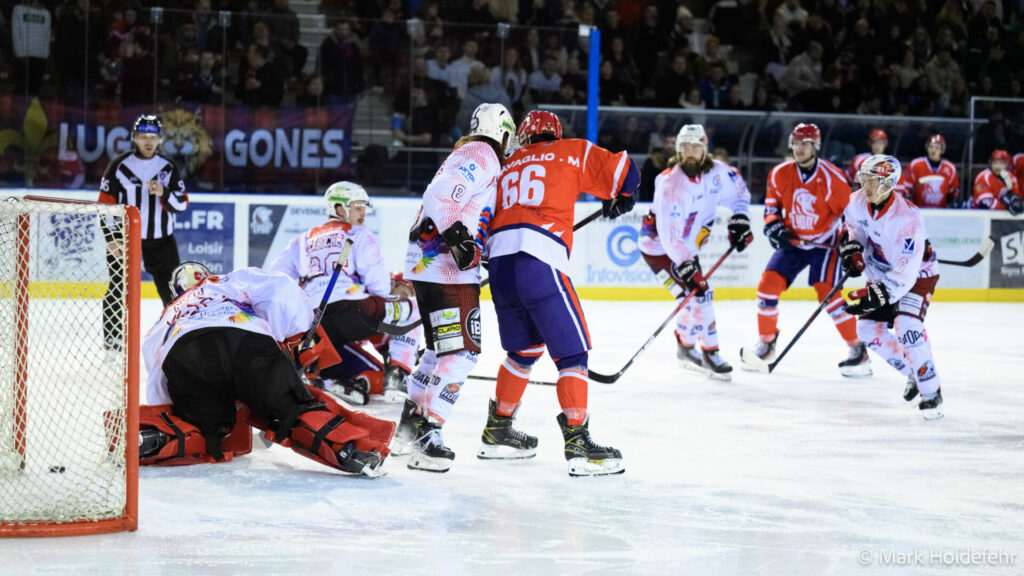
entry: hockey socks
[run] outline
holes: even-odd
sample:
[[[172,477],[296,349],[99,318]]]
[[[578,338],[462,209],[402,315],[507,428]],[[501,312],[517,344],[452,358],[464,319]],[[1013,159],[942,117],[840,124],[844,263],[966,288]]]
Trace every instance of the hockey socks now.
[[[556,388],[560,406],[570,426],[581,426],[585,422],[587,411],[587,405],[588,385],[586,368],[576,367],[560,370]]]

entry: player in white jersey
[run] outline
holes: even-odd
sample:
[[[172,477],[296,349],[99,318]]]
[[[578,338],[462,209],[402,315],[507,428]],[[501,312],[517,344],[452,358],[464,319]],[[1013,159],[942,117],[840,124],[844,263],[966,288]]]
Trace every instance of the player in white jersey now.
[[[321,371],[324,389],[350,402],[366,405],[371,390],[369,377],[360,373],[365,366],[351,350],[363,340],[379,335],[383,325],[404,326],[420,318],[408,287],[394,282],[380,254],[378,241],[372,232],[362,225],[368,212],[372,212],[372,204],[364,187],[343,180],[326,189],[327,221],[292,239],[284,250],[271,264],[270,270],[283,273],[299,283],[315,307],[320,303],[332,275],[333,266],[346,240],[352,239],[353,247],[333,290],[321,322],[332,343],[351,362],[343,362]],[[417,327],[409,333],[389,339],[389,366],[385,373],[383,391],[386,401],[402,401],[405,397],[405,378],[414,366],[422,328]]]
[[[328,340],[322,337],[312,348],[304,348],[300,341],[313,320],[313,309],[306,294],[288,276],[247,267],[216,277],[201,263],[187,262],[175,269],[169,286],[175,298],[146,336],[142,350],[148,373],[148,400],[154,404],[140,416],[140,460],[145,464],[226,460],[223,439],[237,424],[236,401],[244,404],[243,419],[266,432],[266,437],[320,463],[349,472],[378,476],[396,424],[346,409],[326,394],[303,384],[295,367],[281,348],[291,351],[301,365],[322,360],[328,365],[337,358]]]
[[[683,125],[676,137],[677,163],[656,177],[653,204],[642,225],[639,246],[645,260],[658,277],[678,300],[691,291],[697,292],[677,317],[676,336],[678,344],[677,356],[685,367],[706,372],[712,379],[731,380],[732,367],[719,354],[718,336],[713,307],[713,291],[703,276],[699,259],[699,251],[709,238],[718,207],[723,206],[733,212],[728,224],[729,243],[738,251],[743,251],[752,240],[749,219],[750,194],[740,175],[726,164],[711,157],[707,152],[708,141],[703,125]],[[696,350],[699,339],[702,351]]]
[[[935,368],[929,341],[923,322],[939,277],[936,258],[930,246],[920,210],[900,195],[892,193],[901,175],[900,163],[893,156],[873,155],[864,162],[857,176],[863,188],[852,195],[845,211],[846,236],[840,248],[843,270],[850,276],[867,275],[866,287],[852,292],[849,297],[860,301],[847,306],[848,313],[858,316],[857,325],[858,336],[870,349],[907,377],[904,399],[910,402],[919,392],[921,397],[919,408],[926,419],[941,418],[942,400],[940,381]],[[894,325],[895,333],[888,331]]]
[[[500,104],[480,104],[472,115],[469,134],[458,141],[423,194],[422,206],[410,232],[405,277],[413,283],[425,330],[426,350],[417,369],[407,381],[410,399],[404,408],[398,434],[400,440],[414,439],[409,468],[445,472],[450,468],[455,453],[444,445],[441,428],[458,397],[461,386],[477,362],[481,341],[481,330],[479,305],[480,279],[479,265],[483,242],[478,226],[482,213],[493,213],[497,181],[515,132],[515,125],[509,112]]]

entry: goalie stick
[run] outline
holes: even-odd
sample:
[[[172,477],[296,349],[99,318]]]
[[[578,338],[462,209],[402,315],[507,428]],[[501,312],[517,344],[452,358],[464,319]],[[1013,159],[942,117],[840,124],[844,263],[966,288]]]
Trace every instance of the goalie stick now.
[[[744,347],[740,349],[741,361],[751,367],[758,371],[766,374],[770,374],[809,327],[820,313],[830,304],[833,298],[842,288],[847,278],[845,274],[839,278],[838,282],[822,300],[819,306],[804,324],[775,360],[769,363]]]
[[[389,324],[381,323],[378,328],[379,331],[390,335],[403,335],[414,329],[422,324],[422,318],[404,326],[397,326]],[[574,232],[598,218],[602,215],[602,210],[598,209],[574,225],[573,230]],[[481,289],[489,284],[489,278],[486,278],[481,281],[480,285]]]
[[[990,237],[985,237],[982,241],[980,249],[972,256],[965,260],[950,260],[939,258],[936,260],[941,264],[964,267],[973,267],[982,261],[991,251],[994,247],[994,240]],[[809,241],[801,241],[803,245],[808,245],[823,248],[835,249],[835,246]]]
[[[676,307],[671,314],[662,323],[646,341],[617,373],[610,375],[602,374],[589,370],[588,375],[591,380],[604,384],[613,384],[620,378],[636,359],[656,338],[660,333],[675,317],[696,293],[696,291],[691,290]],[[726,251],[704,276],[705,279],[710,279],[713,274],[723,262],[733,251],[734,247],[730,246]]]

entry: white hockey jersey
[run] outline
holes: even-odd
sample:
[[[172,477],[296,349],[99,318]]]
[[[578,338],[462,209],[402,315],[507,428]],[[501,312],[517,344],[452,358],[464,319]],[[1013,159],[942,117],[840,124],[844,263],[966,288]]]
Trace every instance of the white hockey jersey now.
[[[229,327],[268,335],[280,342],[291,336],[306,332],[313,320],[313,307],[306,295],[290,277],[256,268],[242,268],[221,276],[212,276],[186,292],[165,308],[160,318],[147,334],[141,349],[148,373],[147,389],[148,403],[153,404],[171,403],[167,388],[167,380],[161,365],[176,342],[184,335],[199,329],[215,327]]]
[[[938,267],[935,255],[928,245],[926,232],[920,209],[895,192],[891,194],[889,202],[879,211],[875,212],[870,208],[864,190],[859,190],[852,194],[844,214],[847,230],[851,238],[864,245],[865,275],[869,281],[885,285],[892,301],[896,301],[908,293],[918,279],[938,275]]]
[[[299,283],[309,297],[314,308],[320,303],[329,283],[335,263],[346,239],[352,238],[353,246],[348,259],[327,302],[364,299],[370,295],[389,296],[391,288],[390,273],[381,257],[377,239],[368,229],[333,218],[292,239],[284,250],[270,265],[270,271],[283,273]]]
[[[419,229],[421,222],[428,218],[434,222],[437,234],[425,241],[410,242],[406,259],[405,280],[450,284],[472,284],[480,282],[479,267],[461,272],[441,234],[457,221],[462,221],[471,234],[477,232],[481,213],[486,208],[493,210],[496,194],[496,182],[501,169],[500,164],[491,146],[484,142],[474,141],[466,144],[451,153],[441,166],[424,193],[422,205],[412,229]]]
[[[736,214],[749,215],[750,193],[738,172],[720,161],[714,159],[714,166],[709,172],[694,178],[687,176],[678,165],[664,171],[655,179],[655,190],[651,210],[655,217],[655,228],[642,228],[639,244],[642,253],[654,256],[667,255],[677,265],[696,256],[708,238],[715,219],[717,206],[724,206]]]

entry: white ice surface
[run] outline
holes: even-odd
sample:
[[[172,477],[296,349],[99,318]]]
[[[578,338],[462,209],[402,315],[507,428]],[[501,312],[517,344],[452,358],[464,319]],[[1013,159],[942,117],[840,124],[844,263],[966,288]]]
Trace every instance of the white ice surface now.
[[[591,384],[592,433],[596,441],[621,448],[628,471],[618,477],[573,479],[566,475],[554,387],[530,386],[519,414],[518,427],[540,436],[539,457],[518,463],[485,462],[474,458],[493,383],[469,381],[443,433],[458,456],[450,474],[407,471],[401,457],[386,461],[387,477],[375,480],[343,476],[276,446],[223,465],[141,469],[139,530],[134,533],[54,539],[0,540],[0,573],[7,574],[511,574],[1024,574],[1024,430],[1021,305],[937,303],[926,321],[946,402],[944,419],[926,423],[913,404],[902,401],[903,377],[875,358],[873,379],[844,380],[834,366],[847,352],[827,317],[821,317],[770,377],[737,370],[731,383],[715,382],[677,367],[670,328],[615,385]],[[594,343],[590,368],[603,373],[615,373],[671,309],[669,302],[583,302]],[[755,304],[745,301],[716,303],[724,356],[738,365],[738,348],[756,340]],[[483,304],[485,349],[476,373],[494,375],[501,357],[492,306]],[[931,553],[1003,552],[1002,565],[946,566]],[[810,301],[781,303],[781,342],[786,343],[814,307]],[[909,554],[909,564],[879,566],[880,555]],[[147,328],[159,312],[156,301],[144,302],[143,325]],[[550,380],[556,373],[545,357],[533,374]],[[373,413],[397,419],[398,406],[371,406]]]

